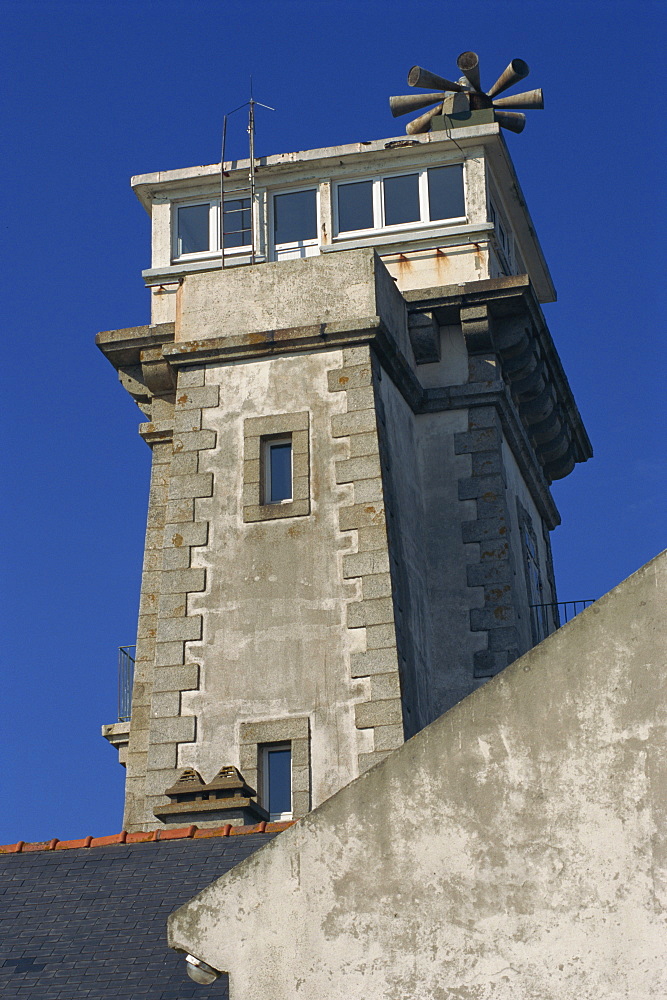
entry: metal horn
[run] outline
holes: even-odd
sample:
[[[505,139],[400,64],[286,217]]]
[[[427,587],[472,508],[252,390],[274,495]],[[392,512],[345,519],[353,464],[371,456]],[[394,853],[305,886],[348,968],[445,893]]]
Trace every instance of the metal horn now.
[[[525,127],[526,117],[524,114],[494,110],[494,117],[496,121],[501,127],[516,133],[521,133]]]
[[[448,80],[418,66],[413,66],[409,72],[407,82],[409,86],[423,89],[427,89],[458,92],[465,91],[465,88],[459,84]]]
[[[482,92],[479,70],[479,62],[477,54],[471,51],[461,53],[457,60],[457,66],[468,80],[475,91]]]
[[[392,115],[395,117],[426,107],[436,102],[442,103],[445,97],[445,93],[433,93],[431,94],[415,94],[389,97],[389,102]]]
[[[418,134],[428,132],[429,130],[432,118],[443,112],[441,103],[434,108],[410,122],[406,127],[406,134]]]
[[[521,109],[544,109],[543,93],[541,89],[536,89],[531,91],[526,92],[493,100],[492,104],[494,108]]]
[[[487,92],[488,97],[493,97],[498,94],[507,89],[526,77],[529,73],[529,68],[526,62],[520,59],[513,59],[503,73]]]

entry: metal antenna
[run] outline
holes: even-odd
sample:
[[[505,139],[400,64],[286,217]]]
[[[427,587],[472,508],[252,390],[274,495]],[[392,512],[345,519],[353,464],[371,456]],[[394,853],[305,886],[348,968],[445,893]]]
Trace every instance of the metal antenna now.
[[[250,99],[230,112],[224,115],[223,121],[220,178],[220,232],[221,254],[221,268],[225,268],[224,255],[224,163],[226,139],[227,119],[232,115],[243,108],[248,106],[249,111],[247,131],[249,138],[249,174],[251,225],[251,250],[250,263],[255,265],[256,259],[255,227],[256,215],[255,190],[255,161],[254,148],[255,126],[255,105],[273,111],[277,110],[253,99],[252,78],[250,76]]]

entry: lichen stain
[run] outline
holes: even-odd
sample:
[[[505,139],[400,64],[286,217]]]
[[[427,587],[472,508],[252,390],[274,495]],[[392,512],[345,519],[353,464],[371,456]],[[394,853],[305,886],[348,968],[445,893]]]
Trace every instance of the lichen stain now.
[[[187,403],[189,398],[187,394],[185,394],[179,397],[178,396],[177,402],[182,405],[186,405],[184,404]]]
[[[345,376],[340,376],[338,380],[339,384],[343,385],[349,382],[349,377]]]
[[[176,548],[181,547],[183,543],[183,536],[177,533],[172,536],[172,543]]]

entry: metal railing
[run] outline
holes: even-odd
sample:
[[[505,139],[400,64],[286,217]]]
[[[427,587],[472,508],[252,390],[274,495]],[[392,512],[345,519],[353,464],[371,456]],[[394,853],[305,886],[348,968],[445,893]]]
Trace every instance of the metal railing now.
[[[136,649],[135,645],[119,646],[118,653],[118,721],[129,721],[131,716],[131,706],[135,659],[132,654]]]
[[[535,645],[540,642],[593,603],[595,599],[531,605],[530,608],[531,628]]]

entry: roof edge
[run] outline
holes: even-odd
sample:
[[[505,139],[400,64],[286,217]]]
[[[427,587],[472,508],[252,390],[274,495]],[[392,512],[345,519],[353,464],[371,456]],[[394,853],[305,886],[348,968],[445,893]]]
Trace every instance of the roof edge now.
[[[195,825],[176,829],[159,828],[151,831],[128,832],[123,830],[119,834],[95,838],[91,836],[75,840],[61,840],[54,838],[49,841],[27,843],[21,840],[14,844],[0,845],[0,855],[59,850],[102,847],[112,845],[170,841],[181,839],[203,839],[251,834],[280,832],[295,824],[295,820],[279,822],[268,822],[264,821],[248,826],[233,826],[229,824],[215,828],[200,828]]]

